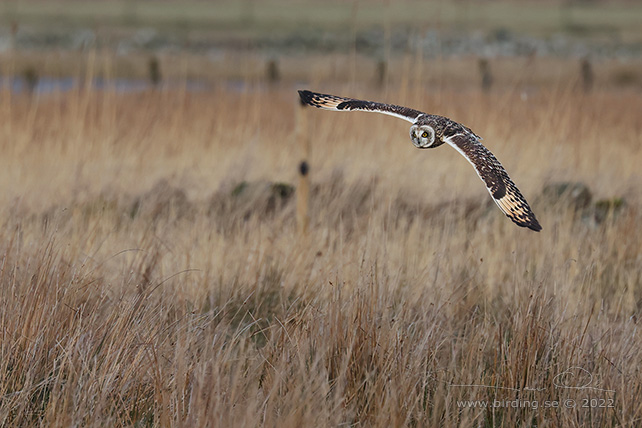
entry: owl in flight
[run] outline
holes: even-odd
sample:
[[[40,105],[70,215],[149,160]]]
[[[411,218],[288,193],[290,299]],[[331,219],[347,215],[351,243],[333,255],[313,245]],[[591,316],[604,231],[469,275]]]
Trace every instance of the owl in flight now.
[[[442,116],[428,114],[406,107],[328,95],[303,90],[298,92],[303,103],[319,108],[337,111],[365,111],[382,113],[400,118],[411,122],[410,137],[414,146],[421,149],[434,148],[447,143],[467,159],[474,167],[478,175],[486,185],[487,189],[495,202],[503,213],[519,226],[528,228],[534,231],[540,231],[541,227],[524,197],[510,178],[502,165],[488,149],[480,143],[481,138],[474,133],[468,128],[452,120]]]

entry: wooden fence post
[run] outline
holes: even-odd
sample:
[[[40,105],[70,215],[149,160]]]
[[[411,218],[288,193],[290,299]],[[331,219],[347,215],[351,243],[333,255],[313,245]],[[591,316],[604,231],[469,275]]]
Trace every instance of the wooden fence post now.
[[[297,107],[296,136],[301,148],[302,159],[299,165],[299,178],[296,193],[297,200],[296,203],[296,211],[297,229],[300,236],[307,235],[309,224],[309,210],[310,188],[309,169],[310,171],[309,161],[311,149],[308,128],[306,106],[300,99]]]

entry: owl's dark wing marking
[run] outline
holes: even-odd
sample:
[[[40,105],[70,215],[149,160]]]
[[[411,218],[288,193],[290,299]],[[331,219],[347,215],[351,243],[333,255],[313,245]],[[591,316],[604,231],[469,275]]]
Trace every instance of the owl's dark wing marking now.
[[[464,156],[474,167],[479,176],[485,183],[488,190],[498,207],[517,225],[538,231],[542,229],[526,200],[509,176],[504,168],[494,155],[471,134],[460,133],[445,138],[444,140]]]
[[[319,108],[337,111],[365,111],[376,112],[397,117],[408,121],[414,123],[418,117],[425,114],[419,111],[405,107],[375,102],[360,100],[317,93],[305,90],[300,90],[298,92],[303,103]]]

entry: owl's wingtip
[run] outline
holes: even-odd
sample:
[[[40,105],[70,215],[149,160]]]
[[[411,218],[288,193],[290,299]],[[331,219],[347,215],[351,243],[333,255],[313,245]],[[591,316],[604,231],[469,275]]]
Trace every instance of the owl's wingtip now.
[[[531,221],[524,225],[524,226],[533,231],[538,232],[542,230],[542,228],[538,221],[534,218]]]
[[[298,90],[300,104],[303,106],[307,105],[311,105],[312,97],[313,93],[311,91],[307,90]]]

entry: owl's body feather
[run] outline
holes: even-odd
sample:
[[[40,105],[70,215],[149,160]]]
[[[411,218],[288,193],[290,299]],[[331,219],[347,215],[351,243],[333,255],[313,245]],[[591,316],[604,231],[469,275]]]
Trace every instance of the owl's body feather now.
[[[479,176],[486,185],[488,191],[502,212],[516,224],[540,232],[541,227],[525,199],[496,157],[480,142],[481,138],[468,128],[446,117],[428,114],[406,107],[315,93],[308,91],[299,91],[300,98],[303,103],[323,109],[339,111],[367,111],[381,113],[397,117],[413,123],[410,132],[412,143],[419,148],[434,148],[446,143],[453,147],[471,163]]]

